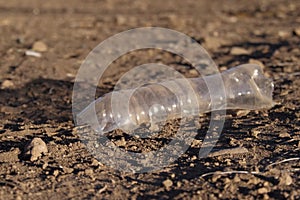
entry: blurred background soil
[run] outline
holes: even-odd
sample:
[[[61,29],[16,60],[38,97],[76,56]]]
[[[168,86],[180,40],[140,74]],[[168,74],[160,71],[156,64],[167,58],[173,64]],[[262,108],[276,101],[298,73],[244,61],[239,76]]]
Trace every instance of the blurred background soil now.
[[[202,199],[300,199],[300,111],[299,107],[300,87],[300,1],[273,0],[233,1],[210,0],[196,1],[190,0],[184,1],[174,0],[158,1],[96,0],[50,1],[28,0],[20,1],[14,0],[8,1],[0,0],[0,7],[0,199],[128,199]],[[155,26],[173,29],[188,35],[205,47],[222,71],[240,64],[251,62],[263,66],[267,76],[271,77],[275,84],[274,99],[276,104],[272,109],[260,111],[228,111],[224,129],[215,150],[244,147],[248,152],[239,154],[231,153],[216,155],[200,160],[196,157],[209,121],[209,114],[203,116],[199,119],[200,127],[196,138],[189,149],[176,162],[165,168],[151,173],[135,174],[119,172],[97,161],[87,150],[73,122],[71,106],[72,89],[75,77],[80,65],[91,50],[108,37],[128,29],[148,26]],[[114,63],[115,67],[101,89],[101,95],[112,89],[121,74],[135,66],[151,62],[160,62],[172,66],[186,76],[193,76],[194,71],[174,55],[159,51],[139,51],[126,56]],[[41,157],[30,160],[23,155],[27,143],[36,137],[41,139],[46,143],[48,151]],[[140,143],[128,139],[123,133],[116,132],[109,135],[110,139],[117,145],[129,150],[139,149],[141,144],[145,145],[151,141]],[[174,129],[166,127],[166,132],[161,137],[167,136]],[[158,145],[164,144],[164,140],[157,140]]]

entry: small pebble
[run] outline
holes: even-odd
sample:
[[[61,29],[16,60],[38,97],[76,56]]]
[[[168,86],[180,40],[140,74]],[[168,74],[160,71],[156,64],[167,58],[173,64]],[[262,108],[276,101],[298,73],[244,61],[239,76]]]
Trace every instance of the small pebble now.
[[[94,172],[93,173],[93,169],[85,169],[85,172],[84,170],[85,175],[90,176],[92,176]]]
[[[73,172],[74,171],[73,168],[65,167],[63,167],[63,171],[67,174],[69,174]]]
[[[54,169],[53,174],[55,177],[58,176],[59,172],[59,170],[55,170]]]
[[[234,179],[233,177],[233,182],[238,183],[241,181],[240,177],[237,175],[235,175]]]
[[[264,200],[268,200],[270,198],[268,194],[264,194],[263,197]]]
[[[197,146],[201,145],[202,141],[200,140],[194,139],[191,146],[193,147],[197,147]]]
[[[35,51],[30,50],[26,50],[28,51],[25,51],[25,55],[27,56],[40,57],[41,57],[41,54]]]
[[[171,188],[170,187],[174,184],[173,183],[170,179],[166,179],[168,180],[163,181],[163,184],[164,186],[167,190]]]
[[[283,38],[287,38],[290,34],[289,32],[285,31],[279,31],[278,34],[279,37]]]
[[[293,179],[292,178],[288,173],[284,173],[280,178],[279,185],[291,185],[293,183]]]
[[[35,51],[40,52],[44,52],[48,50],[48,49],[47,45],[43,42],[42,41],[38,41],[34,43],[32,47],[32,50]]]
[[[281,133],[279,135],[280,138],[290,138],[291,137],[289,133],[285,132]]]
[[[193,75],[194,76],[199,76],[199,72],[195,69],[191,69],[190,71],[189,69],[189,74]]]
[[[251,133],[252,136],[256,138],[258,137],[258,136],[261,132],[258,130],[252,130]]]
[[[230,16],[229,18],[228,16],[228,21],[232,23],[236,23],[238,20],[238,18],[234,16]]]
[[[1,89],[10,89],[14,87],[14,83],[10,80],[4,80],[1,85]]]
[[[247,116],[250,112],[250,110],[238,110],[236,113],[236,114],[238,117]]]
[[[42,165],[42,169],[46,169],[48,167],[48,163],[47,162]]]
[[[125,138],[123,137],[122,136],[121,140],[114,141],[116,142],[114,143],[118,146],[125,146],[126,144]]]
[[[182,184],[179,180],[177,183],[177,187],[181,187],[182,185]]]
[[[300,26],[298,29],[297,27],[294,31],[294,33],[295,35],[300,37]]]
[[[29,158],[30,161],[35,161],[39,158],[44,154],[48,152],[47,146],[44,141],[40,138],[35,138],[31,140],[31,142],[27,145],[26,146],[24,152],[25,152],[24,155],[25,157]]]
[[[117,25],[122,25],[126,24],[127,20],[123,15],[117,15],[115,18]]]
[[[205,37],[205,46],[210,49],[217,49],[223,45],[224,41],[222,39],[215,37]]]
[[[268,193],[268,192],[267,188],[263,187],[258,189],[258,194],[263,194]]]
[[[91,165],[92,166],[94,166],[95,167],[100,165],[99,161],[97,159],[93,159]]]
[[[257,64],[258,65],[263,69],[265,68],[265,66],[261,61],[254,59],[249,59],[249,63],[253,64]]]
[[[233,47],[230,52],[231,55],[249,55],[250,53],[248,50],[240,47]]]

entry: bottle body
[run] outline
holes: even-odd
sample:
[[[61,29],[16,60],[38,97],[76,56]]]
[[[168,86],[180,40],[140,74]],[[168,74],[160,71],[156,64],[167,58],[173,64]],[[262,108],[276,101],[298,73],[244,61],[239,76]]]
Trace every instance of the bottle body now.
[[[228,70],[220,74],[216,74],[197,78],[183,79],[176,79],[154,84],[147,84],[134,89],[115,91],[108,93],[96,100],[91,104],[77,116],[77,123],[82,124],[86,123],[92,126],[92,128],[101,133],[108,132],[118,128],[128,131],[134,130],[144,123],[155,124],[170,119],[197,115],[215,110],[228,109],[258,109],[272,107],[273,105],[272,97],[273,87],[273,82],[264,76],[261,68],[256,65],[249,64],[239,66]]]

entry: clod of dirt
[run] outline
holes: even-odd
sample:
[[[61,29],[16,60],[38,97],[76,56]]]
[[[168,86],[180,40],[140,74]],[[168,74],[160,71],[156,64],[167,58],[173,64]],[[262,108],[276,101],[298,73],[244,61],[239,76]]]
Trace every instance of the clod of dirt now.
[[[164,181],[163,180],[163,184],[166,189],[169,190],[170,188],[173,184],[173,182],[169,179],[168,179]]]
[[[38,41],[34,43],[32,47],[32,50],[40,52],[44,52],[48,50],[48,49],[47,45],[43,42],[42,41]]]
[[[249,55],[250,53],[248,50],[240,47],[233,47],[230,52],[231,55]]]
[[[1,89],[9,89],[14,87],[14,83],[10,80],[4,80],[1,85]]]
[[[48,152],[47,146],[44,141],[40,138],[33,138],[30,143],[27,144],[24,150],[24,154],[25,158],[29,158],[30,161],[34,161],[41,157],[44,154]]]
[[[0,155],[0,162],[18,162],[19,160],[18,156],[20,152],[19,148],[15,148],[7,152],[1,152]]]
[[[243,147],[235,147],[237,148],[225,149],[219,150],[211,153],[207,156],[210,157],[220,156],[226,154],[234,155],[235,154],[242,154],[250,152],[245,148]]]
[[[210,49],[217,49],[224,44],[224,41],[222,39],[215,37],[205,37],[205,46]]]

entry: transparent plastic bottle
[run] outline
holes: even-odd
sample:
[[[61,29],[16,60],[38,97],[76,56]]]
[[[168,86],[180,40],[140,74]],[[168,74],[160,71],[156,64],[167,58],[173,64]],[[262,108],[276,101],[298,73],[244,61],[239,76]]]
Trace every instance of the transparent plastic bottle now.
[[[260,66],[252,64],[244,64],[228,70],[221,73],[224,87],[220,87],[218,74],[196,78],[178,79],[152,84],[147,84],[137,88],[110,92],[99,98],[78,114],[76,120],[78,125],[89,124],[93,129],[102,134],[119,128],[127,131],[131,131],[137,128],[144,123],[155,124],[170,119],[190,116],[194,116],[214,110],[227,109],[251,109],[249,110],[269,108],[273,106],[272,94],[274,85],[271,79],[265,77]]]

